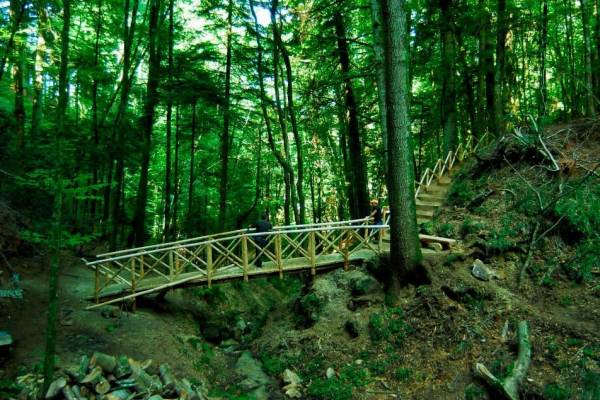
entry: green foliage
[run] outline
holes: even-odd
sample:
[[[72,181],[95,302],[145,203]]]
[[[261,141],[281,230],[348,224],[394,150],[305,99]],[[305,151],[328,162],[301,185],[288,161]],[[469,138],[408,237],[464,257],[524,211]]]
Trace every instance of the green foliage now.
[[[263,368],[266,373],[271,376],[279,376],[286,368],[286,363],[280,358],[275,355],[271,355],[263,352],[260,357],[261,361],[263,365]]]
[[[480,400],[485,399],[487,398],[487,394],[486,390],[482,387],[478,385],[474,384],[469,384],[465,389],[465,400]]]
[[[573,305],[573,300],[571,296],[565,295],[566,296],[562,296],[559,301],[559,304],[565,307],[567,307]]]
[[[23,388],[14,381],[10,379],[0,379],[0,398],[9,398],[16,397],[20,393]]]
[[[359,387],[367,385],[371,380],[368,369],[356,364],[349,364],[343,368],[340,372],[340,379],[350,384],[354,387]]]
[[[369,333],[371,340],[375,343],[379,343],[385,341],[398,347],[402,346],[407,335],[413,332],[413,329],[403,320],[403,310],[399,307],[391,307],[386,309],[383,313],[373,313],[370,318],[369,323]]]
[[[590,371],[586,371],[583,378],[583,392],[582,399],[587,400],[600,400],[600,374]]]
[[[453,224],[451,223],[443,223],[436,226],[436,234],[443,237],[451,237],[455,236],[455,228]]]
[[[464,237],[470,234],[475,234],[481,232],[485,227],[483,223],[475,221],[473,218],[467,215],[464,219],[460,227],[460,233],[462,237]]]
[[[596,237],[600,229],[600,188],[598,184],[584,184],[568,195],[561,198],[555,205],[555,211],[559,217],[563,217],[573,230],[587,237]]]
[[[404,382],[408,381],[413,375],[413,370],[409,368],[403,367],[398,367],[394,372],[394,377],[398,380]]]
[[[454,181],[448,193],[448,204],[455,205],[461,207],[465,207],[471,200],[476,194],[473,188],[473,184],[470,180],[462,179]]]
[[[517,242],[526,228],[522,222],[514,222],[519,220],[516,215],[510,213],[503,216],[501,220],[501,225],[500,229],[494,229],[490,231],[486,242],[488,250],[489,250],[495,253],[501,253],[513,248],[516,246]]]
[[[543,393],[544,397],[549,400],[567,400],[571,398],[571,394],[570,390],[561,386],[557,383],[553,383],[545,386]]]
[[[352,399],[353,389],[351,385],[341,379],[337,378],[328,379],[326,378],[319,378],[312,380],[308,388],[308,394],[312,399],[333,400],[348,400]]]

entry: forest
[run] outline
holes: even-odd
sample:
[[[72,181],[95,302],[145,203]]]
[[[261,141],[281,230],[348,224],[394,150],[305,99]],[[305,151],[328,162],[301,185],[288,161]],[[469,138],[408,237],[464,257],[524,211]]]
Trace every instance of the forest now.
[[[530,399],[600,399],[600,119],[600,0],[0,0],[0,398],[373,399],[401,398]],[[257,222],[265,213],[272,225],[262,245]],[[162,284],[142,282],[152,269]],[[127,291],[101,292],[127,283]],[[217,274],[236,269],[237,276]]]

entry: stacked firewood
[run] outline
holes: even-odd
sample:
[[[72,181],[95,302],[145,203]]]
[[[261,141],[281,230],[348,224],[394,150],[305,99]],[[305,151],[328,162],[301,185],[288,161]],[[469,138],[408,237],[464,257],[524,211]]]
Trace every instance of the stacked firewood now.
[[[204,388],[199,385],[193,385],[186,379],[177,379],[165,363],[157,367],[152,365],[152,361],[139,362],[124,356],[117,357],[97,352],[91,357],[83,356],[78,368],[65,370],[63,376],[52,382],[45,396],[46,399],[89,400],[119,400],[142,399],[156,400],[167,399],[202,400],[207,399]]]

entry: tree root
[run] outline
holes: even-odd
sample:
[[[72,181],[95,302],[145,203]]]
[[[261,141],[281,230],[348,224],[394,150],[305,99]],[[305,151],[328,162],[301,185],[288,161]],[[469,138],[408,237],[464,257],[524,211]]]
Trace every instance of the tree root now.
[[[526,375],[531,361],[531,345],[529,337],[529,329],[526,321],[520,321],[518,327],[518,341],[519,347],[518,352],[518,356],[511,374],[503,380],[496,378],[482,363],[476,363],[474,367],[475,374],[481,378],[492,387],[498,390],[506,399],[515,400],[519,400],[519,387]]]

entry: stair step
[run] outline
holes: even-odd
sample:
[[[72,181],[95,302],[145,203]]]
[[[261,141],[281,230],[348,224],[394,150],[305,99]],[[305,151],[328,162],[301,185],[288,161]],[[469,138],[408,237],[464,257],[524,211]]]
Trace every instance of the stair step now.
[[[417,198],[417,201],[421,200],[419,201],[434,203],[443,203],[446,197],[445,194],[436,193],[432,193],[420,192]]]
[[[433,217],[433,216],[435,212],[434,210],[421,210],[417,209],[417,217]]]
[[[445,175],[441,177],[437,180],[437,184],[446,186],[451,184],[452,183],[452,179],[449,176]]]
[[[440,185],[436,183],[432,183],[429,187],[422,187],[421,191],[427,193],[444,193],[444,194],[449,191],[449,186],[447,185]]]
[[[439,208],[442,204],[442,202],[440,201],[423,201],[419,199],[416,199],[416,205],[417,209],[435,209]]]

